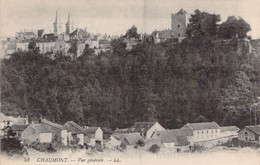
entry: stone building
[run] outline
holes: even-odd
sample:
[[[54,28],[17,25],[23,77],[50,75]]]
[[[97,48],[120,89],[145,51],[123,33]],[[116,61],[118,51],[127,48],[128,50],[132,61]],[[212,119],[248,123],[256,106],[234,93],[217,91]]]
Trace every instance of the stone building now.
[[[180,11],[175,14],[172,14],[171,17],[171,30],[173,31],[174,37],[174,38],[178,38],[179,40],[179,42],[183,40],[186,36],[186,31],[187,25],[189,22],[190,14],[188,13],[183,9],[180,10]]]

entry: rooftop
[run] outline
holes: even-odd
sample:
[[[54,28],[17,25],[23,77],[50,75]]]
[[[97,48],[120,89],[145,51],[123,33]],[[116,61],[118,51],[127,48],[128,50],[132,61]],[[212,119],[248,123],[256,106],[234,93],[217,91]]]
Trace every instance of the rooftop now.
[[[221,130],[221,132],[232,131],[237,131],[237,133],[240,129],[238,127],[234,126],[224,126],[220,128]]]
[[[193,130],[197,130],[210,129],[220,129],[220,126],[215,122],[205,122],[201,123],[188,123],[181,128],[189,128]]]
[[[155,124],[157,123],[155,122],[135,122],[133,126],[128,129],[128,132],[146,132]]]
[[[52,131],[42,124],[32,124],[28,125],[30,126],[35,130],[38,132],[43,133],[51,133]]]

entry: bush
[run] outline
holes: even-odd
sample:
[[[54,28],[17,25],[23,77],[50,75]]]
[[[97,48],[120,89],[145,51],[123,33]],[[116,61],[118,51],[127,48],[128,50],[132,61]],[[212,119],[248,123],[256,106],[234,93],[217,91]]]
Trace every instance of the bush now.
[[[30,147],[41,152],[50,152],[50,153],[58,151],[54,148],[53,148],[52,144],[48,143],[41,143],[37,142],[33,142],[28,146]]]
[[[21,141],[17,138],[5,138],[1,139],[1,152],[3,152],[11,156],[16,155],[14,154],[20,155],[24,155],[22,154],[27,153],[26,149],[24,147],[21,143]]]
[[[137,147],[140,146],[140,147],[144,147],[145,145],[144,141],[141,139],[136,142]]]
[[[260,148],[260,144],[258,143],[247,141],[238,140],[238,138],[233,138],[233,139],[228,141],[225,143],[221,144],[222,146],[231,147],[247,147],[256,148]]]
[[[149,149],[150,152],[154,153],[158,153],[160,151],[160,147],[156,144],[153,144]]]
[[[191,150],[193,152],[201,152],[206,150],[206,148],[205,147],[201,145],[195,144]]]
[[[120,146],[123,150],[127,149],[127,146],[123,143],[121,143]]]

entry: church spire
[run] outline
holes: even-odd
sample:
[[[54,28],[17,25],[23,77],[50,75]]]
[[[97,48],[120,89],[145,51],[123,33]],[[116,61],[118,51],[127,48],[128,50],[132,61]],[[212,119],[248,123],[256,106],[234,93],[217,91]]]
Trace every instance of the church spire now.
[[[72,32],[73,30],[73,23],[72,18],[70,10],[69,12],[67,22],[65,25],[66,27],[66,31],[68,34]]]
[[[58,36],[59,33],[61,33],[61,21],[59,16],[58,11],[56,11],[56,15],[54,25],[53,23],[54,27],[54,36]]]

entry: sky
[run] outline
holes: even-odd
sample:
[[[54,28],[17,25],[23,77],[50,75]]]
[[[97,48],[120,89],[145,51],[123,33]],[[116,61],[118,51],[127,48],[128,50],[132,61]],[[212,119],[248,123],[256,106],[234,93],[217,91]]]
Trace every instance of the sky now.
[[[260,0],[130,0],[132,1],[126,0],[0,0],[0,31],[1,37],[14,36],[16,32],[20,31],[24,29],[29,30],[35,30],[44,28],[48,32],[53,32],[53,23],[55,19],[55,13],[58,12],[65,27],[69,11],[71,12],[75,27],[86,28],[88,32],[96,34],[96,33],[116,35],[124,34],[133,25],[137,26],[138,32],[143,32],[150,33],[154,30],[161,30],[170,28],[171,20],[171,14],[176,13],[182,8],[192,14],[196,9],[210,13],[221,14],[221,21],[225,21],[228,16],[240,16],[251,25],[251,30],[248,34],[252,36],[253,39],[260,38]]]

